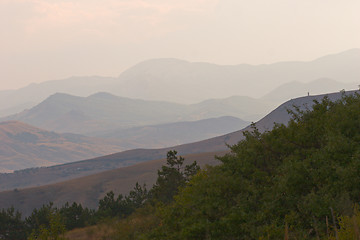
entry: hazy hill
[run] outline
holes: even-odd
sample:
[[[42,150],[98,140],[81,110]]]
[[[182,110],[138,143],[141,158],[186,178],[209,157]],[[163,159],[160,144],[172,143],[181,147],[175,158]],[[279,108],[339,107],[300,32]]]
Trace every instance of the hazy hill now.
[[[113,141],[102,140],[73,134],[59,134],[34,127],[24,123],[15,121],[0,122],[0,172],[7,172],[15,170],[33,167],[54,165],[63,163],[76,161],[89,158],[120,151],[124,149]]]
[[[142,126],[140,127],[125,129],[113,130],[98,136],[104,138],[110,138],[128,142],[128,145],[132,144],[132,146],[152,148],[168,147],[202,140],[232,132],[242,129],[250,124],[249,122],[234,117],[224,116],[226,117],[213,118],[196,121],[178,122],[159,125]],[[128,150],[130,146],[123,146]]]
[[[201,101],[210,97],[215,98],[222,98],[234,95],[256,97],[260,97],[282,84],[295,81],[300,82],[307,82],[321,78],[329,78],[346,82],[358,82],[360,78],[360,49],[353,49],[341,53],[325,56],[309,62],[281,62],[272,64],[260,65],[248,65],[244,64],[229,66],[224,66],[207,63],[196,63],[175,59],[155,59],[146,61],[138,64],[122,73],[118,79],[123,83],[113,90],[119,95],[129,97],[136,97],[140,96],[144,99],[159,100],[163,100],[192,103],[195,101]]]
[[[51,183],[59,182],[80,177],[137,163],[152,160],[163,158],[169,150],[176,149],[180,155],[199,153],[223,151],[227,150],[226,144],[234,144],[243,139],[243,130],[251,130],[250,126],[245,129],[228,134],[213,138],[193,143],[186,144],[173,147],[158,149],[138,149],[126,151],[98,158],[45,168],[29,169],[20,171],[10,174],[0,174],[0,190],[38,186]],[[281,105],[255,124],[260,131],[270,130],[273,126],[274,122],[281,123],[287,123],[290,117],[286,109],[292,109],[293,105],[302,106],[302,109],[311,108],[314,99],[321,100],[325,95],[319,95],[294,99],[286,102]],[[338,99],[342,96],[340,92],[326,95],[332,100]],[[347,92],[349,94],[354,92]]]
[[[258,120],[263,117],[278,105],[278,104],[260,100],[249,97],[243,96],[233,96],[228,98],[220,99],[209,99],[201,102],[197,104],[193,104],[189,105],[190,109],[190,116],[200,119],[204,119],[213,117],[226,116],[234,116],[245,120],[254,122]]]
[[[59,93],[55,93],[36,106],[30,109],[9,117],[3,118],[6,120],[12,119],[21,121],[46,129],[61,132],[84,133],[94,132],[108,130],[114,128],[124,128],[142,125],[162,123],[180,120],[182,111],[186,107],[179,104],[131,99],[119,97],[106,93],[99,93],[86,97],[79,97],[67,94]]]
[[[72,77],[65,79],[48,81],[41,83],[33,83],[25,87],[16,90],[0,91],[0,116],[4,116],[16,113],[28,108],[30,108],[36,105],[51,95],[59,92],[63,92],[69,94],[81,96],[86,96],[101,91],[107,91],[111,89],[112,82],[118,80],[115,78],[92,76],[87,77]]]
[[[259,98],[265,102],[271,103],[277,103],[286,101],[298,97],[305,96],[309,93],[310,95],[314,95],[325,94],[331,92],[335,92],[339,91],[343,89],[348,91],[349,90],[353,90],[359,88],[360,81],[352,83],[343,83],[327,78],[321,78],[307,83],[297,82],[292,82],[286,83],[278,87],[267,94],[261,98]]]
[[[262,65],[250,65],[244,64],[228,66],[205,63],[194,63],[176,59],[155,59],[142,62],[123,72],[118,78],[96,77],[74,77],[61,80],[49,81],[38,84],[32,84],[26,87],[16,90],[0,92],[0,115],[4,109],[6,115],[18,112],[20,108],[34,106],[56,92],[62,92],[83,97],[102,91],[125,97],[186,103],[196,103],[211,98],[224,98],[234,95],[256,97],[261,97],[282,84],[295,81],[304,83],[321,78],[328,78],[337,80],[345,83],[358,82],[360,78],[360,49],[353,49],[347,51],[319,58],[313,61],[303,62],[284,62]]]
[[[66,94],[57,93],[51,96],[36,106],[30,109],[17,114],[0,119],[1,120],[18,120],[42,128],[53,131],[62,132],[69,132],[96,136],[103,135],[104,132],[111,131],[115,129],[124,129],[139,126],[159,124],[182,121],[191,121],[224,116],[232,116],[240,118],[249,115],[256,116],[265,114],[270,109],[269,105],[263,103],[263,102],[242,97],[233,97],[226,99],[221,99],[208,101],[197,104],[187,105],[166,102],[154,101],[149,101],[119,97],[106,93],[99,93],[86,97],[78,97]]]
[[[114,131],[107,134],[108,139],[89,137],[73,134],[60,134],[43,130],[21,122],[13,121],[9,121],[0,123],[0,172],[8,172],[33,167],[47,166],[76,161],[130,149],[143,148],[162,148],[201,140],[221,135],[241,129],[248,125],[249,123],[233,117],[223,117],[219,118],[209,119],[199,121],[174,123],[162,125],[155,125],[123,130]]]

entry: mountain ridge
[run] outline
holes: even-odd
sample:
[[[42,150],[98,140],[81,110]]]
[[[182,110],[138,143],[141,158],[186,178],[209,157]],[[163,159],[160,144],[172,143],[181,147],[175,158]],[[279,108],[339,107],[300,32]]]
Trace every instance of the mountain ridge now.
[[[97,139],[74,134],[59,134],[54,132],[46,131],[18,121],[8,121],[4,122],[0,122],[0,138],[1,140],[0,151],[1,160],[0,165],[0,172],[10,172],[14,170],[38,166],[46,166],[59,164],[69,162],[82,160],[87,158],[99,156],[123,150],[125,149],[111,141]]]
[[[249,126],[244,129],[220,136],[196,142],[166,148],[156,149],[138,149],[130,150],[101,157],[72,163],[45,168],[29,169],[22,171],[18,171],[12,174],[0,174],[0,191],[7,189],[20,188],[40,185],[44,182],[49,183],[53,183],[71,179],[121,167],[131,164],[163,158],[169,150],[176,149],[180,155],[182,155],[211,152],[227,151],[229,145],[235,144],[244,138],[243,131],[252,131],[252,126]],[[275,123],[286,124],[291,117],[287,110],[292,109],[294,104],[299,106],[303,111],[312,106],[314,100],[320,101],[324,96],[328,96],[330,100],[335,100],[340,98],[344,93],[338,92],[336,93],[326,94],[314,96],[307,96],[287,101],[272,111],[262,119],[255,123],[260,132],[271,130]],[[345,94],[353,94],[358,91],[348,91]]]
[[[233,116],[241,119],[245,118],[249,115],[261,115],[271,107],[260,101],[250,99],[245,97],[246,103],[243,97],[234,97],[201,102],[202,103],[189,105],[179,104],[162,101],[151,101],[114,96],[113,94],[103,92],[94,94],[87,97],[80,97],[61,93],[57,93],[50,96],[44,101],[32,108],[19,113],[4,118],[0,118],[0,121],[13,120],[23,121],[27,123],[44,129],[63,133],[68,132],[93,136],[103,135],[101,132],[107,132],[116,129],[123,129],[148,125],[154,125],[184,121],[194,121],[225,116]]]
[[[17,121],[12,121],[0,122],[0,172],[9,172],[34,167],[48,166],[71,162],[105,155],[126,150],[140,148],[162,148],[201,140],[231,132],[245,127],[248,123],[237,118],[231,117],[220,117],[222,118],[207,119],[200,121],[171,123],[166,125],[143,126],[136,129],[129,129],[110,132],[108,138],[88,137],[81,135],[69,133],[64,133],[60,134],[52,131],[48,131]]]
[[[246,95],[250,92],[254,93],[251,97],[260,97],[275,88],[287,82],[295,81],[306,82],[325,77],[346,82],[357,82],[360,77],[360,49],[352,49],[346,51],[317,58],[311,61],[295,62],[279,62],[270,64],[254,65],[245,64],[231,65],[222,65],[203,63],[195,63],[179,60],[179,67],[164,68],[164,67],[147,66],[146,74],[142,71],[134,72],[134,68],[137,64],[129,68],[117,77],[101,77],[97,76],[83,77],[72,77],[61,80],[52,80],[37,84],[31,84],[18,90],[0,91],[0,113],[6,108],[5,114],[16,113],[25,103],[34,102],[26,107],[31,107],[40,102],[50,95],[56,92],[63,92],[84,97],[100,91],[110,92],[115,95],[133,98],[143,98],[147,100],[161,100],[191,104],[202,101],[211,97],[216,98],[224,98],[230,95]],[[171,74],[170,70],[173,70],[177,69],[176,74]],[[181,84],[173,84],[177,78]],[[151,64],[151,61],[145,61],[141,63]],[[149,71],[153,68],[159,71]]]
[[[56,206],[63,204],[67,201],[76,201],[90,207],[96,207],[97,202],[107,191],[116,189],[117,193],[126,194],[133,186],[135,182],[139,180],[151,185],[155,180],[156,176],[156,170],[165,162],[164,158],[168,150],[177,150],[180,155],[184,155],[190,158],[187,160],[201,160],[201,165],[210,164],[218,164],[214,159],[214,154],[222,155],[228,151],[227,146],[234,144],[244,138],[243,131],[252,131],[252,125],[245,129],[211,139],[204,140],[199,142],[172,147],[164,149],[140,149],[127,151],[89,160],[47,168],[35,169],[30,169],[26,172],[20,171],[14,174],[0,174],[0,184],[2,188],[8,177],[13,177],[13,179],[19,179],[17,176],[21,173],[21,181],[36,183],[47,186],[20,189],[13,186],[14,190],[8,191],[0,192],[0,203],[5,207],[10,207],[9,203],[15,204],[16,208],[21,210],[24,214],[29,214],[33,208],[38,207],[50,201],[56,202]],[[326,96],[331,100],[335,100],[340,99],[343,94],[353,94],[358,91],[352,91],[348,92],[342,92],[313,96],[307,96],[291,100],[286,102],[281,105],[255,124],[260,132],[271,130],[275,122],[286,124],[290,118],[290,116],[287,110],[296,105],[302,110],[310,109],[315,100],[319,101]],[[140,164],[124,167],[129,161],[136,160]],[[82,172],[82,174],[73,175],[71,179],[63,177],[75,172]],[[32,171],[38,171],[33,177],[25,175]],[[48,178],[40,180],[35,178],[43,177],[47,174]],[[58,178],[58,182],[51,182],[54,178]],[[94,165],[91,168],[90,163]],[[102,171],[98,170],[102,167]]]

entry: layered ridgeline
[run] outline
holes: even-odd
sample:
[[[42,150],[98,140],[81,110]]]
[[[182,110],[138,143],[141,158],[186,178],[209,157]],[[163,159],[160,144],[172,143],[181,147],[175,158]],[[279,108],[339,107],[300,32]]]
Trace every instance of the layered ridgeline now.
[[[299,82],[306,83],[321,78],[328,78],[340,81],[346,83],[358,83],[360,75],[360,49],[353,49],[340,53],[326,56],[307,62],[281,62],[272,64],[254,65],[243,64],[226,66],[207,63],[194,63],[176,59],[161,59],[149,60],[138,64],[122,73],[119,77],[124,84],[125,88],[118,88],[118,94],[122,96],[133,97],[141,96],[145,99],[160,100],[166,100],[178,102],[186,102],[191,103],[201,101],[210,97],[215,98],[222,98],[233,95],[247,96],[258,98],[264,95],[283,84],[291,82]],[[335,91],[340,89],[332,89],[325,85],[321,92],[316,92],[317,94]]]
[[[291,118],[287,125],[278,124],[270,131],[262,133],[254,127],[244,133],[244,139],[230,147],[231,152],[218,158],[221,164],[196,172],[196,163],[183,166],[182,159],[175,156],[176,152],[168,152],[166,164],[158,172],[156,182],[149,192],[141,185],[136,184],[131,192],[125,197],[109,192],[99,201],[99,208],[94,213],[80,209],[77,204],[69,205],[59,210],[45,206],[40,211],[35,211],[29,220],[31,224],[36,218],[45,224],[32,229],[40,230],[37,234],[42,235],[48,231],[57,235],[63,231],[58,226],[73,230],[75,224],[87,225],[101,222],[105,217],[113,217],[113,221],[106,221],[102,224],[82,230],[75,230],[66,235],[72,239],[88,239],[92,237],[99,239],[281,239],[359,239],[360,215],[358,205],[353,205],[360,202],[360,155],[360,94],[348,95],[343,93],[341,98],[334,103],[327,98],[315,102],[310,109],[296,107],[290,112]],[[2,193],[0,199],[13,195],[23,199],[22,190]],[[95,217],[95,222],[84,222],[82,216]],[[78,215],[68,214],[71,209],[79,209]],[[44,214],[50,221],[43,220]],[[54,189],[54,195],[59,191]],[[60,231],[54,232],[54,227]]]
[[[33,84],[17,90],[0,91],[0,117],[16,113],[26,108],[31,108],[56,92],[61,92],[73,95],[85,97],[100,91],[107,92],[120,96],[132,98],[141,98],[147,100],[157,100],[191,104],[211,98],[225,98],[232,95],[239,96],[247,96],[252,93],[251,97],[259,98],[283,84],[291,82],[308,83],[316,79],[325,78],[333,79],[342,82],[341,86],[335,86],[331,84],[324,84],[320,89],[316,87],[296,88],[297,92],[291,89],[292,95],[288,95],[284,92],[272,99],[266,98],[279,104],[287,99],[280,96],[285,96],[292,98],[304,95],[308,92],[315,94],[337,91],[341,89],[353,89],[357,87],[360,76],[360,49],[354,49],[337,54],[330,55],[308,62],[284,62],[272,64],[252,66],[244,64],[229,66],[206,63],[195,63],[174,59],[159,59],[149,60],[138,64],[123,72],[118,78],[98,77],[73,77],[68,79],[49,81],[38,84]]]
[[[190,159],[196,160],[196,157],[202,160],[201,164],[215,164],[212,156],[216,154],[221,155],[228,150],[227,144],[233,145],[244,138],[243,132],[247,130],[251,130],[251,126],[240,131],[235,132],[218,137],[194,143],[182,145],[174,147],[161,149],[142,149],[132,150],[84,161],[45,168],[34,169],[30,169],[23,171],[18,171],[12,174],[0,174],[0,186],[1,190],[11,190],[0,194],[0,199],[4,199],[1,206],[10,207],[10,203],[15,204],[20,209],[29,212],[31,207],[39,207],[48,201],[53,201],[60,205],[71,198],[65,190],[71,188],[80,177],[85,177],[81,181],[81,188],[76,191],[73,196],[79,203],[85,203],[85,199],[95,199],[92,203],[104,195],[111,185],[117,193],[127,194],[127,192],[139,178],[151,186],[156,178],[156,171],[148,170],[157,168],[161,162],[157,161],[153,162],[148,161],[164,158],[169,150],[177,150],[180,155],[197,154],[192,156]],[[274,122],[286,124],[290,119],[291,115],[288,114],[287,109],[294,109],[292,105],[299,105],[301,110],[311,109],[314,100],[320,101],[325,95],[298,98],[284,103],[261,120],[255,123],[261,133],[274,127]],[[64,184],[60,183],[48,186],[45,188],[20,189],[25,187],[36,186],[69,180],[75,179]],[[341,98],[342,93],[338,93],[328,94],[328,98],[334,100]],[[119,167],[133,165],[124,169]],[[106,170],[116,169],[120,168],[107,173]],[[139,165],[132,164],[146,162]],[[20,191],[13,191],[16,187]],[[355,92],[347,92],[347,94],[352,94]],[[48,194],[56,192],[58,194]],[[91,175],[97,173],[97,175]]]
[[[88,137],[82,135],[66,133],[61,134],[44,130],[18,121],[6,121],[0,123],[0,172],[10,172],[27,168],[31,168],[42,167],[77,161],[105,155],[130,149],[145,148],[156,148],[167,147],[201,140],[221,135],[241,129],[249,124],[235,117],[222,117],[190,122],[182,122],[163,125],[144,126],[139,128],[114,131],[107,133],[107,137],[111,137],[111,139]]]
[[[96,136],[107,136],[107,132],[119,131],[123,129],[141,126],[171,123],[182,121],[193,121],[226,116],[231,116],[246,119],[246,117],[257,116],[265,112],[270,110],[269,104],[246,97],[232,97],[225,99],[208,100],[197,104],[187,105],[157,101],[148,101],[115,96],[108,93],[99,93],[86,97],[81,97],[65,94],[58,93],[51,96],[33,108],[0,120],[18,120],[48,130],[60,132],[68,132]],[[245,127],[247,122],[239,120],[240,124]]]

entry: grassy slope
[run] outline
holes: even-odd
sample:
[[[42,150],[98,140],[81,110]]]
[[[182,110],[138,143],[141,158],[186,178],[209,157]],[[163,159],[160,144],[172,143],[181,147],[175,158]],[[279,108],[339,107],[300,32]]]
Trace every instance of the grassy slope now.
[[[116,193],[126,194],[134,187],[136,182],[145,183],[150,187],[154,184],[157,176],[157,171],[166,161],[166,159],[159,159],[109,171],[59,183],[38,187],[16,190],[0,192],[0,206],[7,208],[13,206],[21,211],[25,215],[30,214],[33,209],[38,207],[51,201],[56,205],[62,205],[68,201],[71,202],[75,201],[88,207],[95,208],[99,199],[103,197],[108,191],[112,190]],[[187,162],[191,162],[195,160],[202,166],[206,164],[213,165],[219,163],[214,159],[214,155],[221,155],[226,152],[213,152],[209,153],[193,154],[184,156]]]

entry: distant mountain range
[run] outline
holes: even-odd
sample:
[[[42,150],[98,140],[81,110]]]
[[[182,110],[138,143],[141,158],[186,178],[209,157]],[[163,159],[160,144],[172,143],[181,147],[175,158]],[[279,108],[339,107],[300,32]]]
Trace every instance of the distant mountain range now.
[[[157,100],[191,104],[211,98],[226,98],[230,96],[249,96],[255,98],[259,98],[282,85],[291,82],[307,83],[320,78],[327,78],[346,83],[352,83],[350,89],[357,89],[360,77],[360,49],[353,49],[341,53],[325,56],[309,62],[283,62],[257,66],[243,64],[230,66],[205,63],[193,63],[176,59],[155,59],[142,62],[128,69],[116,78],[94,76],[90,77],[72,77],[67,79],[50,81],[38,84],[33,84],[17,90],[0,91],[0,116],[6,116],[34,106],[53,94],[60,92],[83,97],[99,92],[108,92],[118,96],[148,100]],[[326,93],[315,91],[311,89],[305,89],[294,96],[282,91],[280,95],[275,95],[275,99],[265,98],[269,101],[280,105],[283,94],[287,97],[304,96],[309,90],[311,94]],[[325,91],[336,91],[344,88],[349,90],[345,84],[335,89],[325,89]]]
[[[44,168],[29,169],[17,171],[11,174],[0,174],[0,190],[5,190],[35,186],[59,182],[85,176],[142,162],[163,158],[169,150],[176,149],[180,155],[184,155],[197,153],[220,152],[228,151],[227,144],[232,145],[243,139],[243,131],[251,130],[250,125],[242,130],[217,137],[197,142],[171,147],[159,149],[138,149],[126,151],[98,158]],[[286,124],[291,118],[286,109],[292,109],[295,104],[303,109],[310,108],[313,104],[313,100],[321,100],[325,95],[318,95],[316,96],[308,96],[295,99],[285,102],[266,116],[256,123],[256,127],[262,132],[272,129],[274,122]],[[342,93],[339,92],[326,95],[332,100],[340,99]],[[354,92],[347,92],[348,95]]]
[[[0,171],[7,172],[18,170],[13,173],[0,173],[0,191],[17,189],[13,191],[0,193],[0,204],[4,207],[9,207],[12,203],[20,209],[29,209],[52,200],[59,204],[66,199],[76,199],[91,206],[110,188],[125,183],[128,185],[116,189],[125,195],[135,179],[141,179],[149,184],[153,183],[160,159],[166,156],[167,151],[175,149],[181,154],[202,159],[202,164],[217,164],[212,155],[226,153],[228,144],[234,144],[243,139],[243,131],[251,130],[248,121],[256,121],[256,126],[261,132],[272,129],[274,122],[286,124],[290,118],[287,110],[296,105],[306,108],[311,108],[314,99],[320,100],[324,95],[314,95],[326,92],[337,91],[332,94],[327,94],[332,101],[341,97],[340,89],[358,89],[360,74],[360,49],[354,49],[341,53],[327,56],[308,62],[287,62],[254,66],[249,65],[223,66],[205,63],[192,63],[175,59],[158,59],[142,62],[122,73],[118,78],[96,77],[74,77],[67,79],[34,84],[18,90],[0,91],[0,124]],[[69,187],[81,176],[81,188],[76,192],[68,192]],[[52,184],[44,188],[22,189],[26,187],[42,186],[46,184]],[[110,181],[106,176],[116,176],[115,172],[122,175]],[[62,164],[50,167],[32,168],[32,167]],[[276,106],[285,101],[281,106],[270,112]],[[62,181],[71,181],[63,185]],[[91,197],[93,201],[84,201]]]
[[[218,65],[207,63],[193,63],[176,59],[155,59],[146,61],[138,64],[123,72],[119,77],[122,83],[117,89],[114,87],[113,91],[118,95],[134,98],[141,96],[142,99],[153,100],[162,100],[192,103],[202,101],[209,98],[225,98],[229,96],[249,96],[257,99],[283,84],[291,82],[299,82],[306,83],[321,78],[328,78],[347,83],[358,83],[360,78],[360,49],[353,49],[341,53],[325,56],[309,62],[281,62],[272,64],[256,65],[250,65],[244,64],[228,66],[224,65]]]
[[[223,99],[211,99],[195,104],[191,104],[187,105],[160,101],[150,101],[120,97],[107,93],[98,93],[85,97],[80,97],[62,93],[57,93],[52,95],[36,106],[20,113],[1,118],[0,121],[15,120],[24,122],[50,131],[54,131],[62,133],[73,133],[91,136],[113,137],[124,140],[124,136],[130,136],[131,131],[139,132],[139,127],[143,127],[142,131],[144,135],[146,130],[148,138],[151,132],[154,133],[155,129],[154,127],[149,128],[148,125],[154,125],[186,121],[193,121],[226,116],[231,116],[249,121],[254,121],[258,120],[269,112],[276,106],[278,102],[288,100],[297,96],[311,95],[322,93],[326,90],[336,89],[338,91],[344,88],[350,88],[357,84],[343,84],[331,79],[326,79],[322,78],[308,83],[291,82],[283,85],[259,99],[247,97],[235,96]],[[152,135],[153,138],[161,135]],[[193,140],[198,138],[194,136]],[[179,139],[179,142],[185,143]]]
[[[182,121],[193,121],[226,116],[242,117],[257,116],[262,113],[270,110],[269,105],[247,97],[232,97],[227,99],[211,100],[191,105],[185,105],[167,102],[149,101],[125,98],[112,95],[108,93],[98,93],[85,98],[64,94],[57,93],[51,96],[36,106],[23,112],[0,119],[0,121],[17,120],[48,130],[64,133],[68,132],[96,136],[105,136],[107,132],[116,130],[119,134],[119,129],[123,129],[142,126],[177,122]],[[238,121],[243,128],[247,123],[243,121]],[[127,130],[127,134],[134,130]]]
[[[55,165],[63,163],[67,163],[99,156],[130,149],[143,148],[162,148],[201,140],[221,135],[241,129],[248,125],[249,123],[233,117],[223,117],[190,122],[183,122],[161,125],[155,125],[110,132],[103,136],[104,138],[97,138],[74,134],[60,134],[48,131],[17,121],[0,122],[0,172],[10,172],[21,169]],[[104,139],[106,137],[111,139]]]

